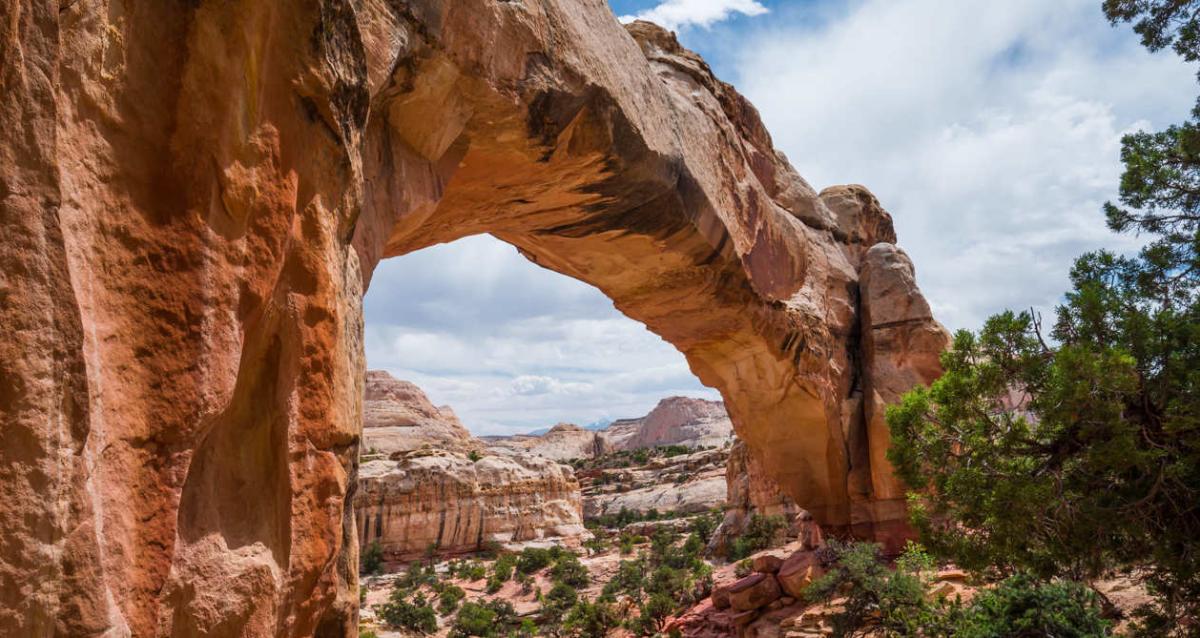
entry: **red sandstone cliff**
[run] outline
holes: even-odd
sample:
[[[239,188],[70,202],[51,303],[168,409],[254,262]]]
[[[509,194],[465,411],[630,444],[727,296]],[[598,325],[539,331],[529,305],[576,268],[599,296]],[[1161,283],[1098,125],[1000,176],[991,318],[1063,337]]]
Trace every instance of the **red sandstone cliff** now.
[[[0,494],[0,635],[354,635],[357,605],[357,540],[352,502],[362,416],[363,365],[361,297],[378,260],[484,231],[518,247],[531,261],[598,286],[623,311],[680,349],[701,381],[720,390],[734,426],[766,473],[824,525],[880,538],[902,533],[903,503],[887,463],[879,404],[907,384],[937,375],[934,355],[947,339],[921,306],[886,212],[861,186],[814,191],[775,149],[753,106],[664,30],[642,22],[622,28],[603,0],[488,0],[70,3],[11,0],[0,9],[0,264]],[[908,303],[894,320],[874,301]]]

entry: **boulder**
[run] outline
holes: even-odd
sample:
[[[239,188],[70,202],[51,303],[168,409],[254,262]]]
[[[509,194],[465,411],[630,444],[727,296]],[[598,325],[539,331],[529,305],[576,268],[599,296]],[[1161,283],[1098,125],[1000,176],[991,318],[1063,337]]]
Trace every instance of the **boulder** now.
[[[773,575],[759,573],[750,575],[735,582],[729,586],[731,608],[740,611],[746,611],[759,609],[768,605],[779,598],[781,594],[779,583]]]
[[[721,585],[714,588],[711,595],[712,602],[714,607],[719,610],[727,609],[731,606],[730,597],[730,590],[728,585]]]
[[[776,576],[781,587],[788,595],[798,598],[803,598],[804,590],[815,580],[823,575],[825,571],[815,553],[811,551],[798,551],[785,561]]]
[[[752,558],[751,568],[753,572],[765,574],[774,574],[778,572],[782,566],[785,560],[783,557],[770,553],[763,553],[757,555]]]

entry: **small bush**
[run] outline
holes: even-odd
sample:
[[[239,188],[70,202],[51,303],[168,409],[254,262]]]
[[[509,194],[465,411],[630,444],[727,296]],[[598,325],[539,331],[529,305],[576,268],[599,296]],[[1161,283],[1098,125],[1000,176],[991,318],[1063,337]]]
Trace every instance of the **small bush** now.
[[[380,544],[377,540],[372,542],[364,552],[362,556],[360,573],[370,575],[378,574],[381,570],[383,565],[383,552]]]
[[[518,573],[525,574],[533,574],[550,565],[554,558],[550,549],[527,547],[522,550],[517,560],[515,567]]]
[[[439,605],[438,610],[441,615],[446,616],[454,612],[457,608],[459,603],[465,596],[464,590],[454,585],[446,585],[441,590],[439,596]]]
[[[427,603],[423,596],[418,594],[410,603],[399,589],[392,593],[391,599],[386,603],[375,608],[378,616],[385,624],[392,628],[427,633],[437,632],[437,621],[435,612]]]
[[[512,554],[506,553],[499,555],[493,567],[495,578],[502,582],[506,582],[511,579],[518,558]]]
[[[589,571],[574,554],[567,553],[558,558],[551,570],[551,577],[554,582],[561,583],[577,588],[587,587],[589,580]]]

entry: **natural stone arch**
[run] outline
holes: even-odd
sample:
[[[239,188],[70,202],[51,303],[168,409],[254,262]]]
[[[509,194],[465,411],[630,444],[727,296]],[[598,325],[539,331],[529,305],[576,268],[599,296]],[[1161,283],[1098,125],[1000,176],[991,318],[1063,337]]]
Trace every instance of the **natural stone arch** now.
[[[701,380],[722,390],[736,427],[763,466],[823,523],[885,538],[902,519],[901,492],[881,458],[887,436],[878,411],[880,400],[937,373],[934,353],[946,340],[913,285],[911,265],[895,247],[889,218],[860,186],[813,192],[775,151],[753,108],[664,32],[645,24],[622,29],[602,0],[466,0],[149,3],[26,1],[1,6],[0,127],[22,133],[0,137],[0,347],[0,539],[0,633],[19,635],[353,635],[357,596],[352,507],[363,370],[361,296],[378,259],[470,234],[490,231],[542,265],[599,286],[624,311],[680,348]]]

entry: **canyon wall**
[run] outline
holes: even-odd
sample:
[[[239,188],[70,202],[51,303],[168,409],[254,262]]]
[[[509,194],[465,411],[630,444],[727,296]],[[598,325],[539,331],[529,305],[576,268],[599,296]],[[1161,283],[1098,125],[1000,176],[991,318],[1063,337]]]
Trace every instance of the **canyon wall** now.
[[[505,450],[489,452],[484,442],[470,435],[449,406],[435,407],[417,385],[393,378],[388,372],[372,370],[366,372],[363,411],[362,459],[353,503],[361,547],[378,542],[386,560],[395,563],[424,557],[431,549],[440,555],[479,551],[491,545],[553,538],[565,544],[578,544],[586,533],[583,527],[581,489],[571,468],[546,458]]]
[[[401,562],[422,558],[429,550],[441,555],[479,551],[494,545],[553,539],[568,545],[580,543],[584,535],[580,486],[569,467],[541,457],[488,454],[476,459],[460,453],[432,450],[397,453],[392,459],[366,461],[360,468],[359,492],[355,499],[356,516],[360,522],[361,546],[378,541],[386,561]]]
[[[754,108],[668,32],[646,23],[619,25],[604,0],[363,0],[146,2],[13,0],[0,5],[0,168],[0,491],[0,635],[349,636],[357,630],[357,544],[353,509],[363,397],[362,295],[379,260],[472,234],[492,233],[540,265],[596,285],[624,312],[680,349],[701,381],[721,391],[734,426],[766,473],[828,529],[894,539],[903,537],[903,500],[886,460],[880,404],[909,383],[930,380],[947,337],[925,310],[886,213],[861,186],[814,191],[775,149]]]

